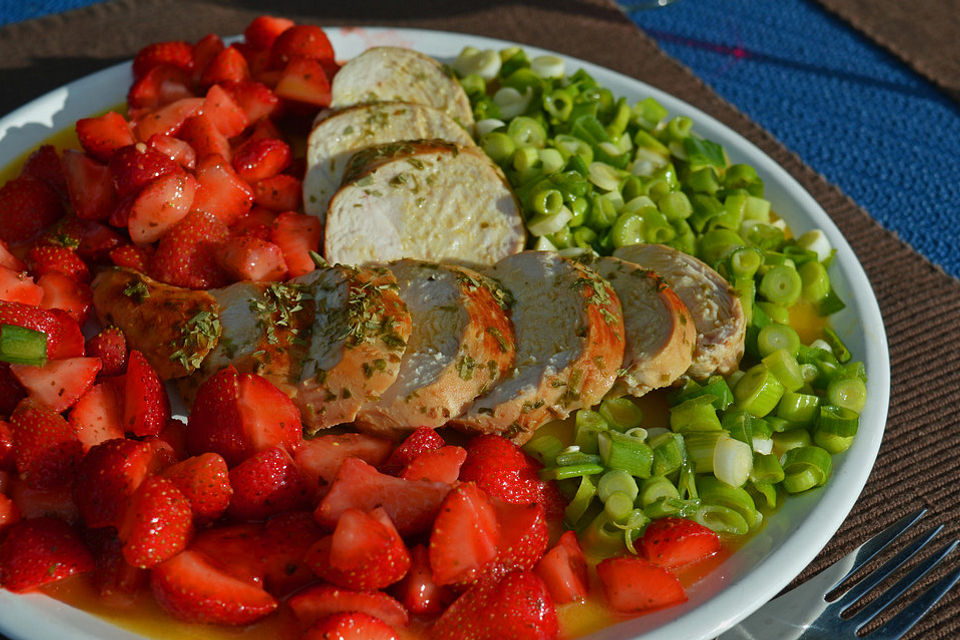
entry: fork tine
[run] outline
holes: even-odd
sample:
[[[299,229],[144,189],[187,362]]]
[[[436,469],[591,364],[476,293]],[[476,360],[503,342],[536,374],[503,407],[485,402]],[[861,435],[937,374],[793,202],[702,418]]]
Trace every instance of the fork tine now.
[[[924,508],[903,517],[873,537],[842,559],[853,558],[853,563],[850,569],[840,578],[833,583],[828,592],[841,583],[871,560],[889,544],[906,531],[925,515],[927,510]]]
[[[852,621],[856,621],[858,630],[865,625],[895,600],[933,568],[956,548],[960,543],[956,540],[942,547],[940,550],[913,569],[894,585],[890,587],[851,618]]]
[[[836,604],[841,606],[840,614],[845,611],[867,593],[923,548],[944,528],[942,524],[925,535],[914,541],[881,566],[865,576],[840,597],[836,600]]]
[[[932,586],[908,607],[903,610],[878,630],[868,635],[869,640],[898,640],[918,622],[960,579],[960,568],[957,568]]]

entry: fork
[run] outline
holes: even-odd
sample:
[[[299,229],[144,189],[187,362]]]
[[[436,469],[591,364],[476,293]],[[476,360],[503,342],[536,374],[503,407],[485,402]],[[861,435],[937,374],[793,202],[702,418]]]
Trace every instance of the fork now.
[[[942,529],[942,525],[919,537],[881,566],[864,576],[836,599],[828,602],[825,597],[919,521],[927,511],[923,509],[904,517],[808,581],[771,601],[741,623],[719,636],[718,640],[836,640],[861,638],[857,633],[878,614],[883,611],[955,549],[960,542],[955,540],[943,546],[852,616],[843,617],[844,613],[909,559],[925,548]],[[960,579],[959,567],[937,582],[882,626],[864,637],[870,640],[897,640],[918,622]]]

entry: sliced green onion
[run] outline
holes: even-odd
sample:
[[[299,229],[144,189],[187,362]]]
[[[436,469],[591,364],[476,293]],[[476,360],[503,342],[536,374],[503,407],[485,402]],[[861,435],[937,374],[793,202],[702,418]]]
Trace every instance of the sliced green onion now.
[[[681,433],[704,431],[719,431],[722,427],[714,403],[716,398],[712,395],[702,395],[685,401],[670,409],[669,417],[670,427],[674,432]]]
[[[567,207],[562,206],[558,212],[554,214],[538,214],[533,216],[527,223],[528,230],[535,236],[543,236],[557,232],[564,228],[573,217],[572,213]]]
[[[792,428],[813,426],[820,414],[820,398],[815,395],[786,391],[776,409],[776,415],[790,423]]]
[[[818,303],[824,299],[829,293],[830,289],[830,280],[826,269],[820,262],[814,261],[809,261],[799,266],[798,270],[802,284],[801,297],[809,302]]]
[[[689,518],[693,516],[701,506],[701,501],[697,499],[684,500],[679,498],[666,497],[659,499],[644,507],[643,511],[645,515],[652,519],[657,519],[670,516],[685,517]]]
[[[830,242],[821,230],[815,229],[800,236],[797,240],[797,245],[802,248],[812,251],[816,253],[820,262],[827,260],[831,255],[833,249]]]
[[[804,383],[802,372],[799,364],[794,356],[786,348],[782,348],[774,351],[762,358],[762,362],[783,386],[788,391],[795,391],[801,389]]]
[[[627,495],[632,502],[637,497],[639,489],[633,476],[627,471],[620,469],[611,469],[603,474],[597,483],[597,495],[601,501],[606,502],[609,497],[615,493],[621,493]]]
[[[840,378],[838,377],[830,381],[827,386],[826,397],[829,404],[844,408],[857,413],[860,413],[865,405],[867,397],[867,392],[866,385],[861,379],[856,377],[848,378]]]
[[[827,342],[830,346],[833,353],[837,359],[841,364],[845,364],[851,360],[851,353],[837,333],[831,327],[825,327],[823,331],[824,337]]]
[[[830,476],[832,469],[832,462],[829,452],[819,446],[802,446],[788,450],[783,456],[782,464],[785,475],[782,486],[790,493],[798,493],[814,487],[823,485]]]
[[[643,411],[630,398],[626,397],[612,398],[614,397],[607,397],[600,403],[599,412],[609,426],[621,432],[625,432],[641,425],[643,417]]]
[[[599,455],[595,454],[589,454],[582,452],[575,446],[566,449],[555,456],[555,461],[553,466],[561,467],[573,465],[594,464],[600,464],[602,461]]]
[[[751,444],[732,438],[727,435],[719,439],[714,451],[713,464],[713,474],[721,481],[733,487],[740,487],[746,483],[753,465],[753,452]]]
[[[756,417],[763,417],[772,411],[776,406],[784,392],[784,387],[774,374],[769,370],[765,364],[761,363],[750,368],[737,383],[733,390],[737,407],[748,411]]]
[[[746,520],[738,511],[722,505],[712,504],[703,504],[697,510],[693,517],[696,522],[719,534],[742,536],[747,534],[750,528]]]
[[[624,531],[616,526],[613,519],[606,512],[600,512],[578,536],[583,545],[588,552],[603,556],[613,555],[621,551],[624,546]]]
[[[551,55],[541,55],[532,59],[530,63],[530,69],[541,78],[551,79],[556,78],[563,78],[565,71],[565,63],[563,59],[557,56]]]
[[[859,423],[859,415],[855,412],[849,409],[837,406],[829,405],[824,405],[820,407],[819,418],[817,425],[817,430],[842,437],[851,437],[857,434]]]
[[[568,465],[560,467],[544,468],[539,471],[540,479],[549,480],[561,480],[602,473],[604,471],[604,467],[598,464],[585,463],[585,464]]]
[[[560,439],[552,435],[542,435],[534,438],[527,442],[523,447],[524,451],[536,459],[537,461],[546,466],[553,465],[557,455],[563,451],[564,446]]]
[[[611,469],[621,469],[639,478],[646,478],[650,476],[653,462],[653,449],[641,440],[615,431],[602,431],[597,436],[599,452],[606,466]]]
[[[590,476],[582,476],[576,493],[565,509],[565,517],[568,523],[575,526],[580,520],[591,504],[596,493],[596,487]]]
[[[765,357],[771,353],[780,349],[784,349],[791,355],[796,356],[799,350],[801,343],[799,336],[795,329],[788,325],[772,322],[761,328],[757,336],[757,346],[761,357]]]
[[[646,507],[661,499],[668,498],[679,498],[679,492],[675,485],[663,476],[652,476],[643,482],[639,495],[639,501],[642,506]]]
[[[757,291],[769,301],[788,307],[795,303],[800,297],[802,290],[802,280],[794,267],[786,265],[778,265],[773,267],[763,275]]]
[[[784,476],[784,472],[779,460],[778,456],[771,454],[765,455],[755,455],[754,460],[753,467],[751,471],[750,478],[753,482],[773,483],[777,483],[783,480]]]
[[[774,445],[773,452],[775,455],[782,456],[791,449],[812,445],[812,438],[809,430],[802,428],[793,428],[788,430],[774,433],[773,438]]]
[[[701,501],[705,504],[721,505],[737,511],[744,519],[750,529],[756,528],[762,521],[762,516],[757,510],[753,499],[747,491],[740,487],[733,487],[709,475],[697,477],[697,485]]]
[[[764,482],[755,482],[751,481],[749,488],[756,494],[754,497],[756,503],[756,496],[762,497],[763,505],[770,510],[776,508],[777,502],[777,493],[775,484]]]
[[[628,516],[633,510],[633,500],[625,493],[617,491],[607,496],[606,500],[603,500],[605,513],[611,517],[614,521],[618,521]]]
[[[686,457],[685,446],[683,436],[675,433],[667,432],[651,439],[650,444],[653,448],[654,459],[651,470],[654,475],[665,476],[674,472],[681,468]]]
[[[16,364],[23,364],[37,366],[43,366],[47,359],[47,333],[12,324],[2,324],[0,328],[0,361]]]

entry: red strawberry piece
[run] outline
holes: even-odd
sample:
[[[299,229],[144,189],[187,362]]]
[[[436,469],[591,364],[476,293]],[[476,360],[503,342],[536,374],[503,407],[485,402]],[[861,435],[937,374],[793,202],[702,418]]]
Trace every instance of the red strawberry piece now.
[[[2,539],[3,534],[10,526],[19,521],[21,517],[19,509],[14,501],[2,493],[0,493],[0,539]]]
[[[122,330],[114,326],[109,326],[87,341],[86,346],[87,355],[100,358],[102,363],[100,376],[113,376],[123,374],[126,368],[127,356],[127,343]]]
[[[217,53],[203,72],[200,82],[204,87],[224,82],[240,82],[250,78],[250,70],[246,60],[240,51],[235,46],[230,46]]]
[[[280,247],[283,252],[291,278],[311,271],[316,267],[310,252],[318,252],[323,232],[322,225],[317,218],[291,211],[280,213],[275,219],[271,235],[271,241]]]
[[[142,48],[136,55],[133,62],[133,72],[135,78],[139,78],[152,68],[161,64],[171,65],[187,71],[191,70],[193,66],[192,48],[190,44],[180,41],[169,41],[152,43]]]
[[[70,216],[62,219],[38,240],[38,244],[50,245],[75,249],[79,256],[88,263],[101,261],[106,259],[110,251],[123,243],[123,239],[111,228],[100,222]]]
[[[671,570],[710,557],[721,550],[721,543],[718,535],[706,527],[694,521],[684,518],[668,517],[655,520],[646,528],[640,541],[640,548],[644,557],[652,563]]]
[[[89,283],[91,279],[90,271],[87,265],[74,250],[63,246],[40,245],[32,247],[27,256],[32,274],[38,277],[51,272],[61,273],[79,282]]]
[[[9,416],[22,399],[26,397],[26,393],[22,386],[10,370],[10,365],[4,362],[0,362],[0,415],[5,416]],[[0,460],[4,456],[0,454]],[[0,465],[1,470],[4,465]]]
[[[74,501],[71,486],[67,484],[55,487],[43,488],[32,487],[29,483],[15,475],[10,483],[9,496],[14,502],[23,519],[32,519],[42,517],[52,517],[73,524],[80,522],[80,515]]]
[[[32,240],[44,229],[58,220],[64,213],[63,206],[57,193],[47,183],[27,175],[23,175],[6,183],[0,190],[0,238],[9,245],[15,246],[25,244]]]
[[[399,473],[416,458],[426,452],[438,449],[446,445],[445,440],[433,429],[429,427],[420,427],[415,430],[395,449],[386,463],[382,467],[382,471],[390,473]]]
[[[256,18],[250,23],[244,31],[245,41],[255,48],[262,49],[269,49],[279,35],[296,24],[293,21],[285,18],[263,15]]]
[[[194,170],[196,163],[196,153],[190,145],[183,140],[167,135],[157,134],[150,137],[147,144],[150,148],[154,149],[168,158],[184,169]]]
[[[123,421],[124,429],[138,436],[156,435],[165,427],[170,415],[169,397],[159,377],[142,353],[136,350],[130,350],[127,369],[124,379]]]
[[[65,312],[81,326],[87,321],[92,305],[92,291],[90,286],[58,272],[50,272],[40,277],[36,284],[45,292],[40,306],[45,309]]]
[[[147,569],[152,568],[178,554],[186,548],[192,534],[192,514],[189,501],[170,480],[159,476],[151,476],[143,481],[128,501],[118,528],[118,534],[123,543],[122,553],[127,562],[133,566]]]
[[[278,597],[284,597],[302,588],[316,579],[314,574],[304,561],[308,549],[323,536],[323,531],[314,520],[311,511],[290,511],[270,518],[264,525],[260,543],[259,552],[263,562],[266,586],[267,590]]]
[[[380,473],[373,467],[357,458],[348,458],[342,463],[330,488],[314,512],[314,516],[322,526],[333,529],[341,514],[348,508],[355,508],[365,511],[369,511],[379,506],[385,510],[402,536],[428,531],[451,487],[447,484],[424,481],[410,481]]]
[[[330,105],[331,97],[331,87],[323,65],[317,60],[306,58],[294,58],[286,66],[274,89],[277,96],[283,99],[318,107],[325,107]]]
[[[231,225],[230,229],[232,236],[251,236],[262,240],[269,241],[274,220],[276,216],[274,212],[259,206],[254,206],[248,213],[240,218]]]
[[[409,615],[404,606],[391,597],[381,592],[372,591],[360,592],[343,589],[329,585],[319,585],[305,590],[290,598],[288,603],[296,616],[303,626],[311,626],[325,617],[342,612],[361,612],[383,621],[394,628],[403,628],[409,623]]]
[[[225,224],[230,225],[249,211],[253,200],[253,190],[245,181],[240,178],[229,163],[221,156],[213,155],[204,158],[198,163],[197,176],[200,186],[195,199],[194,208],[214,215]]]
[[[128,227],[131,239],[135,244],[148,244],[156,241],[169,229],[185,217],[191,209],[198,186],[197,180],[188,174],[179,171],[165,175],[151,182],[139,193],[129,212]]]
[[[101,366],[98,357],[76,357],[71,358],[47,361],[43,366],[23,365],[12,365],[11,370],[26,391],[31,400],[57,413],[61,413],[70,407],[92,387]]]
[[[215,251],[218,263],[227,275],[238,281],[276,281],[285,279],[287,268],[281,249],[273,243],[251,236],[241,236],[230,238],[223,242]]]
[[[21,326],[43,332],[47,334],[47,357],[53,359],[80,356],[84,354],[83,336],[76,321],[63,311],[51,311],[14,302],[0,301],[0,324],[9,324]]]
[[[227,158],[231,158],[232,152],[227,136],[223,134],[214,119],[206,113],[199,113],[186,119],[176,136],[189,144],[195,151],[197,157],[201,159],[208,156],[215,156]]]
[[[81,145],[90,156],[102,162],[108,162],[119,149],[135,142],[131,126],[122,115],[113,110],[101,116],[79,119],[76,124],[76,132]]]
[[[271,46],[271,64],[276,68],[282,68],[294,59],[305,58],[317,60],[334,58],[333,48],[327,36],[320,27],[312,25],[294,25],[281,33],[274,41]]]
[[[432,629],[431,640],[498,640],[504,638],[515,640],[551,640],[559,634],[559,625],[554,604],[542,580],[531,572],[513,572],[497,581],[479,583],[459,597],[441,616]]]
[[[139,246],[130,244],[118,247],[110,251],[109,256],[112,263],[119,267],[125,267],[145,273],[148,268],[152,254],[148,247]]]
[[[135,130],[136,138],[141,141],[147,141],[152,136],[157,134],[166,135],[177,135],[187,119],[200,111],[204,102],[203,98],[191,97],[184,97],[176,100],[140,117],[135,124]]]
[[[279,447],[275,447],[256,454],[233,468],[229,473],[230,484],[233,489],[233,494],[228,511],[232,517],[244,520],[261,520],[284,511],[307,508],[310,494],[299,471],[288,453]]]
[[[306,553],[305,562],[321,577],[335,585],[354,590],[374,590],[386,587],[400,580],[411,567],[411,556],[389,517],[382,509],[378,508],[368,513],[355,509],[348,509],[341,516],[332,535],[321,539]]]
[[[109,217],[116,205],[117,199],[110,171],[108,167],[78,151],[68,150],[63,152],[62,160],[70,202],[77,217],[86,220],[104,220]]]
[[[656,610],[685,602],[687,597],[683,587],[677,578],[665,568],[655,565],[640,557],[616,557],[603,560],[597,566],[597,572],[606,598],[612,608],[618,611],[635,613]]]
[[[156,279],[167,283],[189,288],[204,289],[225,285],[228,281],[225,275],[217,264],[213,252],[213,247],[227,238],[229,234],[226,225],[213,215],[200,211],[192,211],[162,237],[150,261],[149,274]]]
[[[221,85],[231,95],[238,106],[245,112],[249,123],[266,121],[265,119],[278,115],[281,108],[280,100],[270,88],[259,82],[251,80],[244,80],[239,82],[225,82]]]
[[[302,184],[300,180],[290,175],[281,174],[259,181],[253,185],[255,204],[277,212],[284,211],[294,211],[300,208],[302,197]],[[321,235],[317,234],[318,242]]]
[[[410,549],[412,560],[412,564],[410,569],[401,581],[390,590],[411,613],[419,615],[435,616],[441,613],[454,598],[454,593],[449,587],[437,585],[434,581],[430,566],[427,548],[423,545],[416,545]]]
[[[397,635],[393,628],[382,621],[367,614],[356,612],[345,612],[332,615],[322,619],[308,629],[302,636],[302,640],[397,640]]]
[[[41,146],[30,155],[24,165],[22,173],[41,180],[51,186],[61,198],[65,198],[67,194],[65,177],[61,166],[59,153],[53,145],[46,144]]]
[[[215,564],[199,552],[187,550],[156,567],[151,573],[151,589],[158,604],[171,615],[179,619],[197,623],[243,625],[251,623],[272,613],[277,607],[277,601],[259,586],[233,576]]]
[[[514,570],[531,571],[547,550],[549,533],[543,505],[536,503],[524,505],[514,505],[495,498],[491,498],[500,531],[499,549],[496,558],[483,572],[499,576]]]
[[[191,74],[181,68],[166,64],[161,64],[152,68],[141,78],[135,80],[128,91],[127,98],[131,117],[135,119],[138,110],[155,110],[181,100],[194,97]]]
[[[15,471],[14,445],[13,438],[13,431],[10,423],[0,419],[0,473],[7,471]],[[0,494],[5,493],[5,489],[2,483],[0,483]]]
[[[427,480],[452,484],[457,481],[460,468],[466,457],[466,450],[461,447],[453,446],[445,446],[438,449],[425,452],[412,460],[402,472],[401,477],[410,480]]]
[[[264,563],[261,551],[263,527],[260,523],[245,523],[241,524],[215,526],[199,531],[189,546],[189,550],[201,553],[210,561],[234,577],[262,587],[264,582]]]
[[[289,166],[292,158],[292,153],[289,146],[282,140],[275,138],[258,138],[247,141],[235,152],[232,162],[234,169],[241,178],[252,184],[274,176],[280,173]]]
[[[142,142],[119,148],[111,159],[109,164],[117,194],[122,198],[137,193],[150,183],[162,176],[179,171],[179,165],[166,155]]]
[[[176,460],[183,460],[189,457],[186,444],[187,438],[186,424],[178,419],[171,418],[167,420],[167,424],[160,433],[155,437],[168,445]]]
[[[100,601],[114,608],[129,608],[136,604],[139,595],[149,583],[149,571],[131,566],[122,556],[122,543],[111,528],[98,530],[88,530],[86,537],[95,559],[95,567],[92,574],[93,583]]]
[[[106,441],[91,448],[79,465],[74,492],[75,501],[81,515],[88,527],[93,528],[119,525],[132,495],[148,477],[162,470],[167,462],[150,442],[121,438]]]
[[[73,480],[77,466],[82,456],[81,444],[69,423],[58,413],[27,398],[21,401],[11,416],[10,423],[13,429],[15,460],[18,473],[32,486],[38,488],[48,488],[66,486]]]
[[[125,437],[122,422],[122,399],[114,384],[102,383],[93,386],[75,403],[69,414],[69,421],[75,431],[85,451],[94,446],[112,439]]]
[[[573,531],[566,531],[561,536],[556,545],[539,560],[534,569],[535,573],[543,579],[554,602],[560,604],[585,600],[589,587],[586,558]]]
[[[206,95],[203,107],[203,114],[210,118],[219,132],[227,138],[231,138],[240,134],[246,129],[249,123],[246,114],[235,101],[229,92],[225,91],[220,85],[214,84],[209,89]]]
[[[27,268],[26,264],[11,252],[6,244],[3,240],[0,240],[0,267],[5,267],[14,271],[25,271]]]
[[[466,585],[475,582],[483,573],[485,566],[497,557],[501,535],[496,513],[488,497],[473,483],[464,483],[453,489],[446,498],[435,521],[430,535],[429,556],[435,582],[440,585]]]
[[[193,44],[192,48],[193,66],[193,73],[192,77],[195,82],[199,82],[204,72],[213,59],[223,50],[225,46],[219,35],[210,33],[206,35]]]
[[[17,522],[10,527],[0,549],[0,586],[14,592],[28,591],[73,575],[89,571],[94,568],[93,556],[78,535],[67,523],[51,518],[37,518]]]
[[[199,526],[216,520],[229,506],[232,492],[226,463],[222,457],[214,453],[207,453],[189,458],[170,467],[163,472],[163,476],[171,480],[189,500],[193,515],[194,523]]]
[[[312,488],[318,487],[320,483],[328,484],[333,482],[342,463],[349,458],[357,458],[375,467],[383,463],[393,450],[393,443],[388,440],[364,434],[354,433],[321,435],[304,441],[293,457]]]
[[[230,466],[236,465],[257,453],[276,447],[292,452],[302,443],[302,428],[299,411],[289,398],[266,379],[254,374],[240,374],[231,366],[220,371],[204,382],[198,390],[193,409],[189,417],[188,448],[194,455],[210,451],[221,454]]]
[[[19,271],[0,265],[0,301],[36,306],[40,305],[43,299],[44,291],[26,271]]]

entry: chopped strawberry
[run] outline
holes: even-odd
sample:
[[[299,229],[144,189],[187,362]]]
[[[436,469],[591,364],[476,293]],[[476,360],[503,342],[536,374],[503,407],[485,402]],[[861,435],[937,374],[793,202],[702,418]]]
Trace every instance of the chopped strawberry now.
[[[193,170],[196,165],[196,154],[192,147],[184,141],[174,137],[160,134],[157,134],[150,137],[147,143],[149,147],[159,152],[180,166],[185,169]]]
[[[134,202],[129,213],[128,224],[131,240],[137,244],[147,244],[156,241],[168,230],[185,217],[191,209],[198,187],[198,181],[188,174],[179,170],[156,179],[144,187]]]
[[[248,213],[240,218],[231,225],[230,229],[232,236],[251,236],[262,240],[269,241],[271,236],[271,232],[276,215],[274,212],[259,206],[254,206]]]
[[[481,576],[486,565],[497,557],[501,534],[495,510],[487,496],[474,483],[464,483],[453,489],[447,496],[435,521],[430,535],[429,556],[435,582],[440,585],[471,585]]]
[[[4,420],[0,419],[0,473],[7,471],[15,471],[15,466],[14,447],[12,426]],[[0,494],[6,493],[2,482],[0,483]]]
[[[32,486],[40,489],[66,486],[73,481],[76,469],[82,456],[82,446],[70,424],[58,413],[27,398],[19,403],[10,418],[14,442],[14,455],[18,474]]]
[[[432,640],[498,640],[504,638],[515,640],[551,640],[558,635],[559,625],[554,604],[542,580],[531,572],[513,572],[498,581],[481,582],[459,597],[441,616],[433,628],[431,635]]]
[[[32,247],[27,256],[31,272],[34,276],[38,277],[50,272],[59,272],[79,282],[89,283],[91,279],[90,271],[87,265],[73,249],[61,246],[41,245]]]
[[[192,77],[195,83],[199,83],[204,72],[211,62],[220,52],[224,50],[225,45],[219,35],[211,33],[198,40],[192,47],[193,69]]]
[[[39,306],[43,298],[44,291],[25,270],[16,270],[0,265],[0,301],[35,306]]]
[[[381,506],[392,519],[402,537],[428,531],[451,487],[447,484],[424,481],[410,481],[379,473],[375,468],[357,458],[348,458],[342,463],[330,488],[317,507],[314,516],[321,525],[332,529],[343,512],[350,507],[368,511]]]
[[[253,185],[255,204],[273,211],[294,211],[300,208],[302,197],[302,182],[291,175],[281,174],[259,181]]]
[[[400,582],[395,585],[391,590],[404,606],[413,614],[433,616],[441,613],[454,598],[454,593],[450,587],[437,585],[433,578],[427,548],[423,545],[416,545],[410,549],[412,560],[411,568]]]
[[[254,47],[261,49],[269,49],[279,35],[296,24],[293,21],[285,18],[263,15],[256,18],[248,25],[244,31],[245,41]]]
[[[186,444],[187,440],[187,433],[186,424],[182,421],[174,418],[170,418],[161,432],[156,437],[166,443],[171,449],[176,460],[185,460],[189,455]]]
[[[92,291],[90,286],[58,272],[49,272],[39,278],[37,284],[44,292],[40,305],[44,309],[61,311],[66,313],[81,326],[87,321],[92,305]]]
[[[308,629],[302,636],[302,640],[397,640],[398,636],[392,627],[377,618],[364,613],[356,612],[345,612],[331,615],[322,619]]]
[[[320,539],[307,553],[305,561],[320,577],[335,585],[354,590],[372,590],[384,588],[400,580],[411,567],[411,556],[387,514],[380,507],[368,513],[356,509],[347,509],[340,517],[332,535]]]
[[[259,586],[233,576],[217,566],[199,552],[187,550],[154,568],[151,574],[151,588],[156,600],[162,608],[176,618],[196,623],[242,625],[251,623],[272,613],[277,607],[277,601]]]
[[[500,531],[499,549],[496,557],[492,563],[484,569],[484,573],[500,576],[513,570],[531,571],[547,550],[549,534],[543,506],[537,502],[524,505],[514,505],[495,498],[491,498]]]
[[[234,169],[241,178],[252,184],[279,174],[290,165],[292,154],[289,145],[277,138],[256,138],[248,141],[239,147],[235,153],[232,161]]]
[[[164,175],[179,171],[179,165],[166,155],[142,142],[119,148],[110,161],[109,168],[113,176],[114,183],[117,194],[122,198],[140,191],[150,183]],[[163,138],[158,136],[150,139]]]
[[[259,82],[251,80],[244,80],[239,82],[226,82],[222,85],[225,90],[230,93],[236,103],[245,113],[249,123],[258,122],[277,115],[281,108],[280,100],[269,87]]]
[[[234,577],[262,587],[264,582],[264,564],[260,548],[262,543],[263,527],[260,523],[242,523],[244,524],[221,525],[199,531],[188,549],[200,553]]]
[[[98,444],[112,439],[125,437],[122,422],[122,400],[115,384],[101,383],[93,386],[75,403],[69,414],[69,421],[76,433],[85,451]]]
[[[446,445],[445,440],[433,429],[429,427],[419,427],[411,433],[406,438],[393,452],[388,460],[382,467],[382,471],[394,474],[398,474],[416,458],[426,452],[436,450]]]
[[[149,44],[141,49],[136,55],[133,62],[133,73],[135,78],[139,78],[152,68],[161,64],[171,65],[187,71],[191,70],[193,66],[192,48],[190,44],[180,41],[169,41]]]
[[[401,477],[410,480],[427,480],[452,484],[457,481],[460,469],[466,457],[466,450],[461,447],[453,446],[445,446],[438,449],[425,452],[412,460],[402,472]]]
[[[326,107],[330,105],[331,97],[331,87],[324,66],[317,60],[306,58],[294,58],[286,66],[274,89],[277,96],[284,99],[316,107]]]
[[[191,74],[187,71],[178,67],[166,64],[160,64],[150,69],[144,76],[133,83],[128,91],[127,98],[131,117],[135,120],[136,110],[155,110],[181,100],[194,97]]]
[[[560,537],[558,543],[541,558],[534,568],[535,573],[542,578],[555,602],[559,604],[585,600],[589,586],[586,558],[573,531],[566,531]]]
[[[61,413],[70,407],[92,387],[101,366],[98,357],[76,357],[56,360],[48,360],[43,366],[25,365],[12,365],[11,369],[32,401],[57,413]]]
[[[118,534],[123,543],[122,553],[127,562],[133,566],[147,569],[152,568],[176,555],[185,549],[192,534],[192,514],[189,501],[171,480],[158,476],[150,476],[144,480],[130,497],[118,528]]]
[[[123,421],[124,429],[138,436],[156,435],[165,427],[170,415],[169,397],[159,377],[142,353],[136,350],[130,350],[128,358],[127,372],[124,377]]]
[[[0,586],[14,592],[28,591],[73,575],[89,571],[94,568],[94,560],[89,550],[78,535],[68,524],[54,518],[38,518],[20,521],[12,525],[0,547]]]
[[[74,501],[72,489],[69,483],[54,487],[37,488],[30,485],[29,481],[14,476],[9,491],[9,497],[13,500],[23,519],[30,519],[42,517],[52,517],[71,524],[80,523],[80,517],[78,509]]]
[[[202,159],[208,156],[214,156],[226,158],[231,158],[232,152],[228,138],[221,131],[214,119],[203,111],[187,118],[176,136],[188,143],[194,150],[198,158]]]
[[[65,312],[56,310],[48,310],[19,303],[0,301],[0,324],[9,324],[21,326],[43,332],[47,334],[47,355],[49,359],[65,358],[84,355],[83,337],[78,323]]]
[[[5,531],[12,525],[21,519],[20,511],[15,502],[0,491],[0,539],[2,539]]]
[[[652,563],[671,570],[710,557],[721,550],[721,543],[718,535],[706,527],[692,520],[675,517],[668,517],[655,520],[647,526],[639,543],[644,557]]]
[[[279,214],[275,219],[271,236],[271,241],[280,247],[283,252],[290,276],[295,277],[311,271],[316,267],[310,252],[318,252],[323,232],[322,224],[317,218],[291,211],[287,211]]]
[[[86,220],[106,220],[115,208],[117,200],[111,174],[108,167],[78,151],[67,150],[63,152],[62,160],[70,202],[77,217]]]
[[[127,359],[127,343],[122,330],[114,326],[108,326],[86,342],[86,349],[87,355],[100,358],[101,362],[100,376],[112,376],[119,375],[125,372]]]
[[[215,251],[218,263],[225,272],[233,279],[239,281],[262,281],[273,282],[285,279],[287,272],[287,266],[281,249],[273,243],[250,236],[229,237]]]
[[[170,467],[163,472],[163,476],[171,480],[189,501],[193,514],[194,523],[199,526],[216,520],[229,506],[232,492],[226,463],[222,457],[214,453],[207,453],[189,458]]]
[[[111,528],[88,531],[87,539],[95,558],[95,567],[92,575],[93,583],[100,601],[114,608],[129,608],[136,604],[139,595],[148,584],[150,575],[147,570],[131,566],[122,556],[122,543]]]
[[[139,118],[135,124],[135,130],[136,138],[141,141],[146,141],[156,134],[176,136],[187,119],[199,112],[205,99],[194,97],[185,97],[173,101]]]
[[[282,68],[293,60],[302,58],[317,60],[334,58],[333,48],[326,34],[320,27],[312,25],[293,25],[277,36],[271,46],[271,65],[276,68]]]
[[[155,252],[151,258],[148,270],[151,276],[160,281],[179,286],[197,289],[206,289],[225,285],[228,280],[217,264],[213,252],[213,247],[227,238],[229,234],[226,225],[213,215],[200,211],[192,211],[162,237]]]
[[[240,51],[235,46],[230,46],[217,53],[203,72],[200,81],[203,87],[225,82],[240,82],[250,78],[250,70],[246,60]]]
[[[195,199],[194,208],[214,215],[225,224],[230,225],[249,211],[253,200],[253,189],[238,176],[230,164],[221,156],[214,155],[203,158],[199,163],[197,169],[197,176],[200,186]]]
[[[305,590],[290,598],[288,603],[296,616],[303,626],[311,626],[325,617],[342,612],[361,612],[374,617],[396,628],[405,627],[409,621],[409,615],[404,606],[388,595],[377,591],[362,592],[352,591],[328,585],[318,585]]]
[[[260,543],[260,556],[263,561],[266,589],[278,597],[284,597],[302,588],[317,579],[304,560],[308,549],[323,536],[323,531],[315,521],[310,511],[289,511],[270,518],[264,525]]]
[[[24,271],[27,269],[27,265],[10,251],[4,240],[0,240],[0,267],[4,267],[17,272]]]
[[[9,245],[16,246],[28,243],[44,229],[58,220],[65,213],[58,194],[45,182],[27,175],[23,175],[6,183],[0,190],[0,238]]]
[[[237,104],[231,95],[219,85],[213,84],[207,92],[202,112],[211,119],[219,132],[228,138],[236,136],[243,132],[249,123],[245,112]]]
[[[36,149],[28,158],[21,173],[40,179],[52,187],[61,198],[66,198],[67,193],[65,178],[58,151],[53,145],[45,144]]]
[[[131,244],[118,247],[110,251],[109,256],[112,263],[119,267],[126,267],[141,272],[146,272],[150,263],[152,255],[151,247],[139,246]]]
[[[26,393],[16,378],[10,370],[10,365],[5,362],[0,362],[0,416],[9,416],[20,401],[26,397]],[[4,455],[0,452],[0,461]],[[4,466],[0,464],[0,470]],[[4,440],[0,437],[0,441]]]
[[[307,508],[310,494],[299,471],[288,453],[280,447],[274,447],[257,453],[230,470],[229,477],[233,493],[228,511],[232,517],[243,520],[261,520],[284,511]]]
[[[109,252],[123,243],[121,236],[112,229],[101,222],[69,216],[62,219],[52,227],[38,240],[38,244],[50,245],[74,249],[83,260],[90,262],[97,262],[105,260],[108,256]]]
[[[323,435],[304,440],[294,457],[296,463],[303,473],[310,487],[317,488],[321,481],[325,484],[332,483],[342,463],[348,458],[357,458],[376,468],[386,460],[393,448],[393,443],[388,440],[364,434],[354,433]]]
[[[221,454],[230,466],[236,465],[259,452],[279,447],[293,452],[302,442],[302,430],[299,411],[289,398],[267,380],[254,374],[240,374],[231,366],[215,374],[202,384],[197,393],[193,409],[189,417],[188,448],[195,455],[210,451]]]
[[[109,162],[118,149],[135,142],[131,126],[121,114],[110,110],[105,115],[89,118],[83,118],[77,121],[76,130],[79,141],[84,150],[92,157],[102,162]]]
[[[615,610],[625,612],[645,612],[672,606],[686,601],[687,597],[683,587],[677,578],[665,568],[653,564],[642,558],[633,556],[608,558],[597,564],[597,571],[606,599]]]

